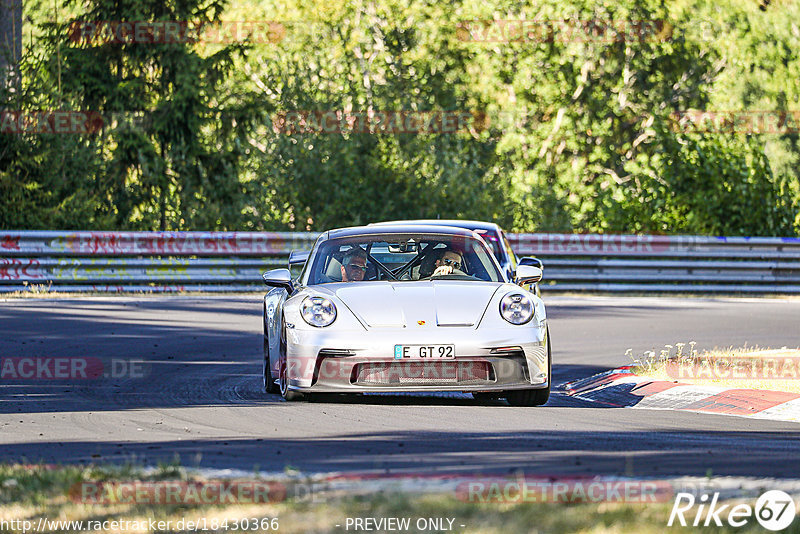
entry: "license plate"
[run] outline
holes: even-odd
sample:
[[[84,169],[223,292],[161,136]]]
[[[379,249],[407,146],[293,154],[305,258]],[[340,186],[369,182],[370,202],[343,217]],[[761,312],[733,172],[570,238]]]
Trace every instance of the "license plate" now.
[[[395,345],[394,350],[394,357],[396,360],[409,359],[450,359],[455,358],[455,352],[454,345]]]

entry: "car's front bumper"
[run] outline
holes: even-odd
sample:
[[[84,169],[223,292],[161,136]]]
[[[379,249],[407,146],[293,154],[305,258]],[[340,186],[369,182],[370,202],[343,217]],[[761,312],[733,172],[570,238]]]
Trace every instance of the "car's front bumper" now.
[[[316,392],[454,391],[498,391],[518,389],[546,388],[551,384],[547,351],[546,324],[542,322],[526,326],[484,330],[472,328],[438,327],[408,331],[404,329],[378,329],[365,332],[345,332],[321,329],[287,329],[287,375],[289,387],[294,390]],[[455,359],[395,359],[395,345],[436,345],[451,344],[455,346]]]

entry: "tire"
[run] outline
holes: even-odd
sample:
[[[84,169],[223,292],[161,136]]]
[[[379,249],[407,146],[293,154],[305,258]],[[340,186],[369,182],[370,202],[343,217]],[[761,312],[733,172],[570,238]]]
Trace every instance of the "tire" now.
[[[280,388],[273,376],[271,370],[271,366],[269,360],[269,353],[268,351],[269,341],[265,334],[264,341],[264,351],[263,374],[263,387],[266,394],[276,394],[280,393]]]
[[[281,364],[279,382],[280,393],[283,399],[288,402],[291,402],[303,400],[305,397],[303,393],[292,390],[288,388],[288,381],[286,375],[286,364],[285,361]]]
[[[546,388],[540,389],[529,389],[510,391],[506,392],[506,399],[511,406],[524,407],[540,406],[546,404],[549,398],[550,392],[550,386]]]
[[[279,391],[283,399],[288,402],[303,400],[305,396],[303,393],[289,389],[288,385],[287,370],[287,355],[285,333],[283,329],[282,330],[280,345],[281,360],[279,374]]]
[[[541,406],[548,402],[550,394],[552,382],[552,356],[549,332],[549,327],[547,333],[548,378],[548,387],[540,389],[528,389],[509,391],[505,393],[506,400],[512,406],[524,407]]]
[[[263,309],[263,366],[262,371],[263,389],[266,394],[276,394],[280,392],[279,386],[277,385],[272,373],[269,357],[269,337],[267,327],[266,304],[264,304]]]

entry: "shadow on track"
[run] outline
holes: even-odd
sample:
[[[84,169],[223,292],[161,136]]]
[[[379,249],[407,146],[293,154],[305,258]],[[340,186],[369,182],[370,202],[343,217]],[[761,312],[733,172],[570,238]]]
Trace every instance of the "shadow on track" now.
[[[345,433],[332,437],[308,439],[189,439],[145,442],[43,442],[0,445],[0,460],[54,463],[90,463],[107,462],[151,465],[179,458],[183,466],[210,468],[236,468],[248,471],[280,472],[288,466],[307,472],[420,472],[435,468],[436,473],[472,472],[477,473],[587,474],[617,476],[739,476],[800,478],[800,466],[788,459],[800,454],[800,432],[676,432],[672,431],[632,432],[590,432],[549,430],[533,432],[431,432]]]
[[[262,342],[260,303],[256,296],[243,299],[186,300],[158,298],[154,299],[18,301],[0,308],[0,353],[3,357],[35,359],[86,358],[102,362],[103,373],[113,373],[114,368],[122,369],[120,375],[83,379],[25,379],[0,376],[0,414],[98,411],[203,406],[258,406],[278,402],[277,397],[265,395],[261,390]],[[459,398],[381,397],[351,397],[340,402],[399,404],[480,405],[480,401],[463,396]],[[565,382],[603,371],[604,367],[589,365],[562,365],[557,360],[554,369],[554,389]],[[568,405],[583,405],[577,401],[568,401]],[[550,400],[561,405],[564,401]]]

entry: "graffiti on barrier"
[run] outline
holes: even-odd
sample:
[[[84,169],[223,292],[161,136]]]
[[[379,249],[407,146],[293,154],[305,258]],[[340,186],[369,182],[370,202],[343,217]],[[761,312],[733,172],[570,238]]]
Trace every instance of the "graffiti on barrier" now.
[[[27,279],[41,279],[45,278],[45,274],[37,270],[40,264],[38,260],[33,259],[0,258],[0,279],[16,280]]]
[[[310,243],[304,238],[295,243],[279,233],[212,232],[204,233],[168,232],[148,233],[90,232],[78,232],[59,237],[49,243],[49,249],[68,252],[75,254],[100,255],[136,254],[147,255],[189,255],[284,254],[295,248],[308,247]]]
[[[616,235],[588,234],[518,234],[509,235],[509,239],[516,248],[524,249],[526,253],[587,255],[604,254],[622,255],[633,254],[653,254],[671,252],[699,251],[708,249],[702,238],[691,236]]]
[[[19,242],[21,237],[20,235],[15,236],[9,235],[4,235],[0,241],[0,248],[7,250],[20,250]]]

